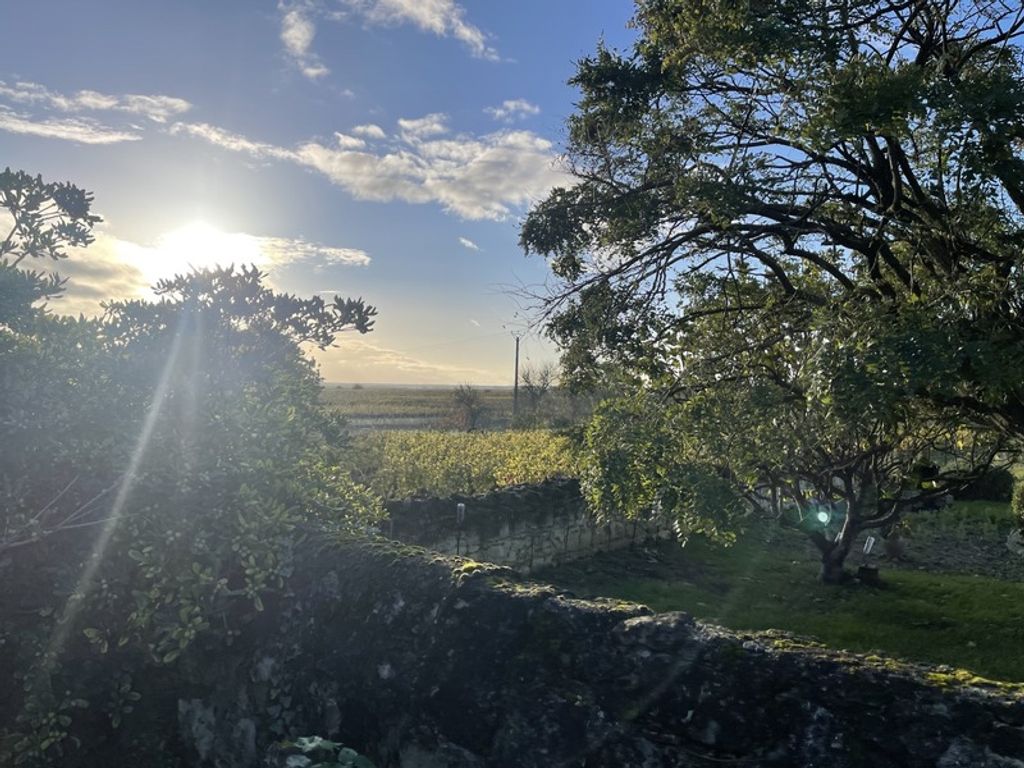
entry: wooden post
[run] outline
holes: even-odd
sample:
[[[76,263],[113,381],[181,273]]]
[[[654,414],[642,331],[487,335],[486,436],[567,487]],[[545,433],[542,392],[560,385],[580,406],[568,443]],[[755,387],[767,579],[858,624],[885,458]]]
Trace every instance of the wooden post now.
[[[519,363],[520,336],[516,335],[515,338],[515,355],[514,378],[513,405],[512,415],[514,425],[517,414],[518,408]]]

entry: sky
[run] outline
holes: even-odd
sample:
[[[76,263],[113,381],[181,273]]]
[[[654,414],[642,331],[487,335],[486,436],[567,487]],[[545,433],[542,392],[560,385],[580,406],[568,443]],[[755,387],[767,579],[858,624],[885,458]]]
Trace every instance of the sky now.
[[[631,44],[629,0],[297,0],[293,2],[106,0],[95,4],[73,0],[0,0],[0,28],[7,32],[0,54],[0,165],[80,186],[95,194],[94,209],[103,218],[94,243],[58,266],[69,281],[68,295],[52,305],[54,311],[96,313],[101,300],[146,296],[153,281],[197,267],[255,262],[268,273],[273,288],[301,295],[361,296],[380,310],[375,330],[367,336],[347,334],[317,358],[326,381],[419,384],[512,384],[514,333],[523,334],[523,363],[537,365],[557,354],[538,332],[526,293],[539,291],[549,276],[543,258],[525,256],[517,244],[521,219],[553,187],[571,183],[559,162],[576,93],[568,83],[577,60],[594,52],[600,39],[616,49]]]

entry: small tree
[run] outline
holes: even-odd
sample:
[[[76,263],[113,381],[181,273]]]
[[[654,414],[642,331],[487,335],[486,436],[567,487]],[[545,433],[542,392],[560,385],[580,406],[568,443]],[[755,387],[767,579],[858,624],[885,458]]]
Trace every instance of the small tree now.
[[[525,366],[520,375],[520,390],[524,407],[523,411],[517,420],[521,425],[539,425],[545,421],[544,408],[550,402],[553,388],[557,380],[558,370],[556,364],[548,362],[532,366]]]
[[[484,412],[484,405],[479,391],[468,384],[461,384],[452,393],[451,420],[456,429],[468,432],[478,428],[480,420]]]

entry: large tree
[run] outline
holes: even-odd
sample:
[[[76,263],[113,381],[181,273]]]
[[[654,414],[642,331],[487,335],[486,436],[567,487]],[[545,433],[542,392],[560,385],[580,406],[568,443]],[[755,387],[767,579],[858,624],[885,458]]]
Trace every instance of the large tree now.
[[[637,400],[660,403],[647,458],[633,463],[616,448],[614,424],[630,446],[646,444],[614,408],[595,424],[593,490],[613,503],[618,491],[689,481],[690,492],[678,485],[676,512],[691,528],[707,529],[707,501],[726,498],[714,476],[747,495],[760,486],[784,489],[799,507],[811,496],[846,502],[844,528],[820,544],[826,578],[834,578],[858,529],[887,524],[913,503],[916,465],[951,448],[969,448],[946,476],[952,486],[989,462],[1002,441],[1024,438],[1024,339],[1021,246],[1024,242],[1024,80],[1020,44],[1024,15],[1019,3],[984,1],[805,0],[728,2],[639,0],[636,13],[637,43],[626,53],[604,48],[580,62],[573,81],[582,95],[570,121],[567,159],[576,183],[554,191],[530,212],[520,232],[524,248],[547,256],[560,283],[543,301],[551,335],[564,346],[569,379],[594,380],[610,368],[630,375]],[[701,511],[692,491],[704,491]]]
[[[996,0],[807,0],[724,2],[689,0],[640,0],[636,8],[637,43],[622,53],[603,48],[580,62],[573,82],[581,91],[577,112],[570,118],[568,159],[577,183],[554,191],[527,218],[520,234],[525,249],[547,255],[562,285],[546,299],[553,335],[566,345],[569,372],[582,376],[598,362],[633,362],[656,339],[676,334],[687,322],[688,293],[680,281],[693,272],[726,270],[741,259],[792,301],[814,307],[830,301],[897,340],[904,369],[925,366],[929,375],[908,376],[908,395],[925,395],[1017,437],[1024,436],[1024,388],[1017,372],[1024,363],[1021,278],[1024,195],[1024,85],[1020,49],[1024,12],[1019,3]],[[823,276],[827,292],[806,289],[794,276],[809,268]]]
[[[700,533],[728,541],[752,509],[802,530],[821,554],[821,580],[836,584],[848,578],[843,564],[864,531],[888,531],[908,513],[940,504],[947,494],[1006,458],[1002,436],[990,430],[966,429],[944,408],[936,408],[927,400],[904,397],[898,343],[876,343],[874,329],[862,324],[856,331],[865,344],[836,341],[836,330],[850,331],[854,325],[831,306],[808,308],[788,300],[784,291],[742,271],[724,278],[705,274],[689,281],[689,321],[684,329],[655,345],[635,362],[646,371],[625,398],[604,402],[587,431],[582,483],[597,510],[633,517],[651,510],[671,517],[681,535]],[[802,288],[828,294],[821,278],[795,272],[792,277]],[[865,374],[865,360],[881,375]]]

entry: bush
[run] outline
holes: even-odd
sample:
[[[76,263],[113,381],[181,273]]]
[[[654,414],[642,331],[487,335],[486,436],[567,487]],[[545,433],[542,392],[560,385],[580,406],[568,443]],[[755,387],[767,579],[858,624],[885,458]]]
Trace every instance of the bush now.
[[[269,291],[256,269],[205,271],[159,284],[160,302],[114,302],[100,321],[51,316],[30,299],[0,322],[0,691],[0,765],[88,765],[90,750],[120,741],[126,765],[133,749],[151,753],[156,742],[152,722],[141,726],[134,719],[143,690],[195,653],[207,653],[232,642],[263,612],[264,601],[286,594],[297,544],[310,525],[357,531],[381,514],[374,496],[347,477],[341,460],[348,441],[342,424],[319,406],[320,378],[299,343],[329,344],[342,329],[369,330],[372,309],[352,301],[303,300]],[[0,261],[6,274],[20,273],[23,284],[47,279],[19,268],[19,253]]]
[[[1014,491],[1015,480],[1011,471],[1005,468],[997,468],[991,470],[961,490],[955,497],[961,500],[1010,501]]]
[[[1024,480],[1015,480],[1011,502],[1011,512],[1018,529],[1024,533]]]

